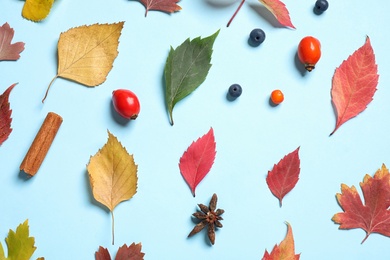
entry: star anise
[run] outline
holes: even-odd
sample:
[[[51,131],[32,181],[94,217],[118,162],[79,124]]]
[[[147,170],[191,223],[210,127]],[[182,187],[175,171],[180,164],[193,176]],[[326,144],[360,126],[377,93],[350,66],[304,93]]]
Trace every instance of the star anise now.
[[[188,237],[189,237],[199,232],[208,225],[208,237],[212,245],[214,245],[215,241],[215,227],[222,228],[222,223],[219,221],[223,219],[220,215],[224,213],[224,209],[216,209],[217,199],[217,195],[213,194],[208,207],[207,206],[202,204],[198,204],[199,207],[201,211],[198,211],[192,214],[195,218],[199,219],[200,221],[193,229],[189,234]]]

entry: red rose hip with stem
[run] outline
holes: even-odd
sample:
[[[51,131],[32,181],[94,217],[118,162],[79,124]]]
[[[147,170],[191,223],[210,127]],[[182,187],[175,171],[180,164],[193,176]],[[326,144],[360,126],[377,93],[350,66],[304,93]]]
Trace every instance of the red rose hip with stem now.
[[[140,111],[140,103],[137,96],[131,91],[126,89],[118,89],[113,91],[112,96],[113,107],[118,114],[127,119],[135,120],[137,118]]]
[[[310,72],[314,69],[316,64],[319,60],[321,56],[321,45],[319,40],[311,36],[308,36],[303,38],[300,42],[298,46],[298,57],[300,61],[304,64],[306,70]]]

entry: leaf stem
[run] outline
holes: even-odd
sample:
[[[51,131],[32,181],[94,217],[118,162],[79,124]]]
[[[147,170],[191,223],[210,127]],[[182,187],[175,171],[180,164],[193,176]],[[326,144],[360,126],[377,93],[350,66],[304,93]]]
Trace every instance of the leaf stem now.
[[[112,221],[112,245],[114,245],[114,216],[113,211],[111,211]]]
[[[237,14],[241,8],[245,1],[246,0],[242,0],[240,4],[235,12],[227,24],[227,27],[229,27],[229,26]]]
[[[50,81],[52,82],[50,82],[45,94],[44,99],[43,97],[42,102],[43,104],[48,94],[50,88],[53,83],[58,76],[58,74]]]

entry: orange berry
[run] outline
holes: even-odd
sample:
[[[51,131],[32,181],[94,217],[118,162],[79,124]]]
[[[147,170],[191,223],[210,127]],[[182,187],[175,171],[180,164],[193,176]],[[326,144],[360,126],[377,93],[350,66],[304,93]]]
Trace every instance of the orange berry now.
[[[321,45],[318,39],[315,38],[311,36],[308,36],[303,38],[300,42],[298,46],[298,57],[300,61],[304,64],[306,70],[310,72],[314,69],[316,64],[319,60],[321,56]]]
[[[276,105],[277,105],[283,102],[284,98],[284,93],[283,95],[282,91],[277,89],[277,90],[272,91],[270,98],[272,102]]]

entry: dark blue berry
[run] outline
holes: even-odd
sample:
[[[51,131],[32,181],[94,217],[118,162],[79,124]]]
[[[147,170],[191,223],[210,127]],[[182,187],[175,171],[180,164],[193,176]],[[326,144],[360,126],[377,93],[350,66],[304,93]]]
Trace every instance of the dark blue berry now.
[[[235,98],[239,97],[242,93],[242,89],[240,85],[238,84],[234,84],[230,86],[228,92],[231,97]]]
[[[261,29],[257,28],[252,30],[249,36],[250,44],[253,46],[258,46],[264,41],[266,37],[265,32]]]
[[[329,5],[327,0],[317,0],[315,4],[315,11],[319,13],[321,13],[327,10]]]

